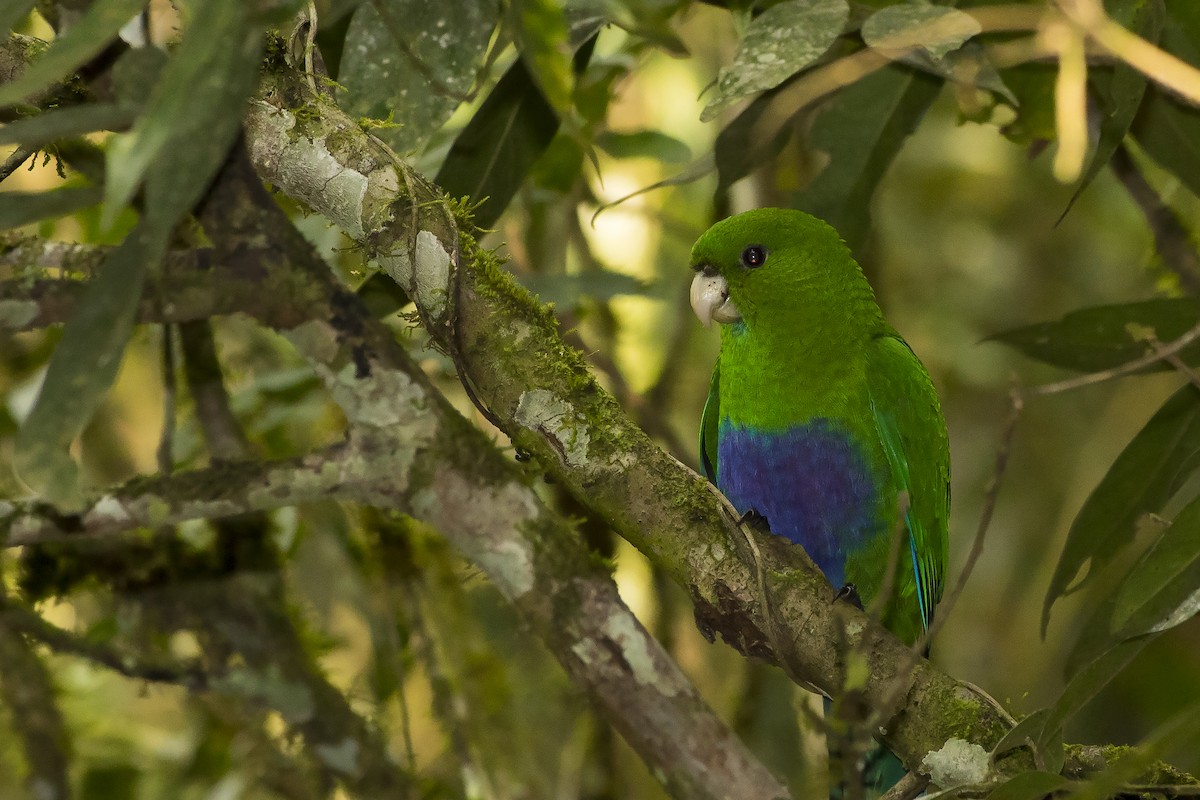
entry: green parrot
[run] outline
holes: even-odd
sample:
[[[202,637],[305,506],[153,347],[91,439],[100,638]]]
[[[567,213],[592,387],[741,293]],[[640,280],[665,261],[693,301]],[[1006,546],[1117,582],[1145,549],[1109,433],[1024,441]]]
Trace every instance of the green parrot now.
[[[945,424],[931,379],[912,349],[884,319],[864,274],[835,230],[821,220],[797,210],[768,208],[743,213],[718,222],[698,239],[691,252],[693,309],[703,325],[721,323],[721,348],[702,418],[700,439],[701,469],[742,514],[757,514],[775,534],[801,545],[833,585],[860,604],[870,604],[883,584],[893,538],[899,531],[904,538],[893,590],[880,619],[903,641],[914,643],[929,625],[943,588],[948,541],[949,455]],[[881,745],[867,755],[863,781],[873,793],[880,794],[905,775],[904,765]],[[830,797],[841,797],[841,787],[834,787]]]
[[[698,239],[691,252],[693,309],[703,325],[721,323],[721,348],[700,426],[701,468],[741,513],[758,513],[773,532],[801,545],[832,583],[869,605],[883,583],[891,542],[903,515],[902,553],[893,594],[881,617],[886,627],[911,644],[930,623],[943,586],[948,545],[949,457],[946,428],[932,381],[914,352],[884,319],[864,274],[835,230],[821,220],[797,210],[768,208],[746,212],[718,222]]]

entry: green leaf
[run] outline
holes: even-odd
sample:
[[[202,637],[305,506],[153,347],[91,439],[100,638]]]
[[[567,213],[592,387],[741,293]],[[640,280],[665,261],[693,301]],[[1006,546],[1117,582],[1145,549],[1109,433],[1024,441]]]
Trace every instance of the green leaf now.
[[[1076,200],[1107,164],[1128,133],[1146,92],[1147,80],[1144,74],[1122,61],[1118,61],[1107,79],[1094,77],[1093,82],[1104,102],[1105,114],[1100,124],[1099,138],[1091,159],[1061,216],[1066,215]],[[1162,30],[1165,13],[1163,0],[1122,0],[1108,12],[1118,22],[1152,43],[1157,43]],[[1092,70],[1093,76],[1104,76],[1102,72]]]
[[[320,28],[325,29],[346,15],[354,11],[363,4],[364,0],[316,0],[315,4],[317,9]]]
[[[845,27],[849,14],[849,6],[845,0],[786,0],[762,12],[750,23],[735,55],[733,63],[719,72],[715,96],[709,102],[701,114],[701,121],[711,121],[722,110],[737,101],[756,93],[773,88],[820,58],[834,43]]]
[[[581,297],[605,301],[617,296],[645,294],[647,287],[644,282],[632,276],[608,270],[598,269],[576,274],[534,275],[520,281],[543,302],[568,307],[577,304]]]
[[[62,80],[103,50],[116,35],[118,30],[145,6],[147,0],[96,0],[79,19],[70,26],[62,36],[54,40],[44,54],[28,66],[18,78],[0,87],[0,106],[7,106],[22,101]]]
[[[715,147],[719,194],[771,158],[781,149],[789,132],[796,127],[805,130],[805,186],[791,195],[791,205],[825,219],[835,227],[854,251],[861,247],[869,230],[869,207],[874,191],[889,165],[938,93],[941,81],[899,65],[890,65],[849,86],[816,108],[793,110],[786,107],[787,86],[758,98],[718,135]]]
[[[149,175],[147,211],[156,226],[171,226],[197,202],[240,128],[245,101],[257,83],[257,69],[262,47],[262,30],[253,25],[248,9],[238,0],[211,0],[199,5],[187,35],[152,92],[146,110],[129,133],[114,137],[106,157],[105,225],[111,222],[133,195],[144,176]]]
[[[98,187],[71,187],[61,189],[39,192],[0,192],[0,230],[14,228],[44,219],[63,216],[97,204],[102,199],[102,190]]]
[[[0,32],[5,34],[14,28],[18,22],[22,21],[34,7],[36,0],[6,0],[0,7]]]
[[[785,89],[773,89],[755,99],[718,133],[714,146],[713,155],[700,157],[714,163],[718,173],[717,196],[723,194],[735,183],[775,157],[782,150],[792,130],[792,121],[800,111],[781,107],[779,96]]]
[[[117,373],[120,358],[130,334],[147,272],[161,261],[176,222],[199,200],[239,131],[244,103],[257,81],[263,35],[241,0],[211,0],[199,5],[187,35],[150,96],[147,108],[130,133],[116,137],[107,154],[106,210],[110,222],[146,174],[146,202],[141,222],[109,257],[65,327],[62,340],[51,361],[42,390],[18,438],[15,464],[24,481],[54,502],[68,507],[80,502],[76,467],[67,449],[88,422]]]
[[[1068,588],[1085,563],[1092,562],[1088,573],[1071,591],[1086,585],[1113,557],[1133,540],[1139,518],[1149,512],[1159,512],[1200,463],[1200,391],[1189,384],[1174,394],[1123,450],[1099,484],[1088,497],[1073,523],[1047,592],[1043,610],[1042,629],[1044,635],[1052,605]]]
[[[710,154],[701,156],[686,167],[673,175],[637,190],[613,201],[600,206],[593,216],[593,220],[606,210],[621,204],[639,195],[662,188],[686,184],[700,179],[713,172],[716,167],[713,156]]]
[[[451,197],[467,197],[480,205],[474,214],[475,224],[486,230],[499,218],[537,161],[550,145],[559,127],[559,119],[538,88],[524,60],[517,60],[507,71],[454,142],[434,181]],[[595,28],[588,28],[586,39],[576,54],[574,68],[582,72],[591,57],[595,42]]]
[[[878,11],[866,20],[861,29],[862,36],[867,45],[891,58],[914,49],[924,50],[934,61],[940,61],[951,51],[961,47],[967,40],[981,32],[980,24],[974,17],[951,7],[917,4],[891,6]]]
[[[1087,704],[1149,644],[1153,637],[1140,637],[1119,643],[1084,666],[1070,680],[1043,723],[1043,733],[1039,741],[1048,741],[1048,734],[1057,733],[1061,742],[1061,732],[1065,723]]]
[[[1041,760],[1041,765],[1048,773],[1055,774],[1061,771],[1064,761],[1063,729],[1066,722],[1089,702],[1122,670],[1140,653],[1152,637],[1144,637],[1120,643],[1086,665],[1073,676],[1056,702],[1051,706],[1037,710],[1019,722],[993,749],[993,755],[999,755],[1016,748],[1032,744]],[[1013,792],[1025,791],[1023,784],[1012,788]],[[1037,779],[1030,778],[1028,786],[1037,785]],[[1010,796],[1002,793],[1000,797]]]
[[[995,746],[992,751],[993,757],[1001,755],[1013,749],[1024,746],[1031,742],[1036,746],[1042,735],[1042,731],[1051,713],[1051,708],[1041,708],[1028,715],[1018,722]]]
[[[596,145],[613,157],[621,159],[642,157],[656,159],[665,163],[687,163],[691,158],[691,153],[686,144],[671,136],[655,130],[640,130],[629,132],[619,132],[607,131],[599,135],[596,140]]]
[[[1095,372],[1121,366],[1148,353],[1146,341],[1133,334],[1149,328],[1161,342],[1169,342],[1181,336],[1200,322],[1200,301],[1192,298],[1150,300],[1126,304],[1098,306],[1071,312],[1059,320],[1015,329],[991,336],[987,340],[1003,343],[1034,359],[1059,367],[1084,372]],[[1184,361],[1191,364],[1200,363],[1200,341],[1178,352]],[[1146,367],[1144,371],[1171,369],[1170,365],[1160,361]]]
[[[570,119],[576,74],[572,66],[571,37],[564,4],[555,0],[514,0],[512,7],[517,19],[517,31],[522,60],[526,63],[534,80],[550,105],[562,119]]]
[[[1165,630],[1188,620],[1200,610],[1200,499],[1193,499],[1162,532],[1160,538],[1144,553],[1125,578],[1117,591],[1111,630],[1124,637]]]
[[[69,452],[70,443],[82,432],[116,375],[124,348],[131,332],[149,264],[157,263],[165,252],[168,237],[149,235],[144,223],[108,256],[97,278],[90,282],[68,323],[51,360],[35,405],[18,434],[14,454],[14,468],[23,481],[45,498],[65,509],[76,507],[83,501],[76,482],[78,469]]]
[[[496,3],[483,0],[446,0],[437,3],[426,0],[383,0],[359,6],[351,20],[346,40],[354,44],[344,50],[338,73],[339,99],[350,114],[393,122],[397,127],[377,129],[377,134],[401,154],[422,151],[432,134],[443,126],[460,103],[469,98],[477,78],[477,73],[500,13]]]
[[[1000,786],[992,790],[987,796],[987,800],[1041,800],[1057,791],[1070,786],[1071,782],[1061,775],[1047,772],[1030,771],[1017,774]]]
[[[817,111],[803,141],[812,162],[824,165],[808,184],[792,195],[790,205],[824,219],[836,228],[852,250],[857,252],[864,245],[870,226],[870,205],[876,188],[905,141],[920,121],[942,86],[942,81],[897,65],[891,65],[849,86]]]
[[[1170,171],[1195,194],[1200,195],[1200,110],[1182,102],[1160,87],[1150,85],[1130,132],[1149,156],[1161,166]],[[1167,51],[1195,66],[1200,66],[1200,4],[1172,2],[1166,4],[1166,21],[1160,43]]]
[[[158,81],[169,63],[169,58],[166,52],[156,47],[131,48],[122,54],[113,65],[111,74],[114,93],[120,106],[139,111],[147,105]]]
[[[31,147],[39,147],[53,141],[96,131],[122,129],[128,127],[135,117],[134,112],[113,104],[101,104],[97,103],[51,110],[37,115],[12,122],[0,129],[0,144],[21,144]]]
[[[503,212],[534,164],[553,140],[559,124],[558,118],[537,87],[524,61],[518,59],[507,71],[455,141],[434,181],[453,197],[467,197],[479,205],[474,216],[475,222],[482,230],[491,227]]]
[[[1057,68],[1053,64],[1037,63],[1027,63],[999,71],[1004,84],[1015,98],[1016,119],[1002,128],[1001,132],[1009,139],[1025,146],[1035,142],[1053,141],[1056,137],[1055,106],[1055,87]]]

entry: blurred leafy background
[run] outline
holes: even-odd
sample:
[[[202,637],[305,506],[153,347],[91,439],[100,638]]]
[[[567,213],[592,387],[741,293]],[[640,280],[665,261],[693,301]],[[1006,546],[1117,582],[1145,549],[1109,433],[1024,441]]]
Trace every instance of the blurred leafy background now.
[[[823,211],[843,229],[871,278],[885,312],[925,362],[943,399],[953,454],[952,578],[969,551],[1008,407],[1008,386],[1056,380],[1065,374],[987,338],[1091,306],[1182,296],[1196,286],[1159,256],[1146,214],[1113,169],[1101,169],[1072,205],[1078,183],[1056,166],[1053,59],[1002,70],[1003,90],[942,82],[932,67],[891,66],[790,116],[774,146],[750,117],[766,103],[737,101],[705,123],[700,117],[753,18],[751,8],[665,0],[624,0],[560,7],[550,0],[421,2],[322,0],[316,44],[341,103],[453,196],[488,197],[477,213],[516,276],[548,303],[604,381],[643,426],[686,463],[695,463],[695,431],[718,341],[693,320],[686,298],[689,244],[718,216],[763,204],[794,204]],[[273,513],[272,534],[286,558],[285,588],[308,647],[430,797],[656,797],[663,791],[478,574],[420,525],[331,504]],[[1186,378],[1159,371],[1027,401],[982,558],[934,647],[933,659],[951,674],[984,687],[1019,716],[1054,702],[1063,690],[1072,650],[1116,582],[1155,534],[1151,524],[1102,579],[1057,602],[1043,636],[1043,604],[1071,522],[1122,449]],[[304,796],[273,759],[293,749],[278,713],[123,677],[71,655],[47,654],[72,739],[73,776],[84,798]],[[612,556],[623,598],[674,654],[705,697],[801,795],[824,781],[821,744],[804,726],[798,707],[813,700],[781,675],[697,634],[686,597],[632,548],[604,530],[586,529],[594,548]],[[148,635],[163,652],[186,658],[201,647],[184,619],[159,627],[149,617],[155,591],[203,598],[188,576],[171,575],[149,548],[140,575],[95,553],[75,568],[5,551],[0,568],[48,620],[97,642],[129,642]],[[257,455],[282,458],[337,440],[344,421],[313,375],[282,339],[236,316],[218,319],[214,330],[233,405]],[[164,400],[163,328],[136,329],[116,380],[75,446],[86,487],[98,488],[158,470]],[[1134,744],[1200,695],[1200,621],[1193,618],[1160,636],[1068,723],[1068,742]],[[1196,247],[1199,137],[1162,142],[1165,123],[1147,103],[1121,156],[1183,224],[1187,247]],[[0,462],[12,464],[17,431],[30,411],[59,331],[0,333]],[[346,237],[323,218],[282,199],[299,228],[364,297],[395,302]],[[133,223],[130,212],[108,228],[94,207],[16,229],[43,240],[116,243]],[[1187,61],[1200,14],[1189,2],[1109,2],[1113,17],[1159,14],[1164,44]],[[474,414],[450,366],[400,308],[388,318],[463,413]],[[47,150],[3,181],[3,193],[86,184]],[[207,458],[184,392],[174,413],[173,469],[201,466]],[[170,41],[198,5],[153,2],[152,37]],[[1094,147],[1115,67],[1109,59],[1092,71]],[[16,31],[53,41],[53,3],[17,18]],[[23,774],[14,736],[0,735],[0,777]],[[389,529],[401,570],[379,569],[374,543]],[[178,532],[187,546],[202,551],[213,532],[201,521]],[[851,6],[851,26],[896,3],[874,0]],[[1160,103],[1197,128],[1197,112],[1152,89]],[[26,491],[8,468],[0,470],[0,495],[20,498]],[[0,778],[0,800],[24,797],[19,781]],[[1200,771],[1200,753],[1175,753],[1180,767]],[[544,494],[572,514],[572,501],[548,484]],[[834,45],[834,54],[857,47],[853,31]],[[0,705],[0,732],[16,723]],[[962,48],[965,64],[986,63]]]

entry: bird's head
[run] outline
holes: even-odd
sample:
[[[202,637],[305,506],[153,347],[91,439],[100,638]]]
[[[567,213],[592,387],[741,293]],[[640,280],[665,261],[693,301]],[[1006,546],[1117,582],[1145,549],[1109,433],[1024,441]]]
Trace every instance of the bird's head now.
[[[739,214],[716,223],[696,241],[691,253],[691,265],[696,274],[691,286],[691,306],[703,325],[742,323],[751,330],[765,313],[775,312],[796,320],[823,316],[841,306],[843,312],[851,311],[841,301],[865,295],[873,309],[874,299],[863,275],[836,231],[823,221],[795,209],[764,208]]]

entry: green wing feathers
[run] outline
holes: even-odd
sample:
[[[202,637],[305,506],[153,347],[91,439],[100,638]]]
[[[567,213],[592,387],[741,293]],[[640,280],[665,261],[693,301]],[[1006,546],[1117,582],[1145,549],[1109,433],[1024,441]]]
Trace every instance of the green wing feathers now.
[[[869,366],[871,403],[876,425],[895,484],[908,498],[905,521],[908,532],[908,554],[911,559],[922,625],[927,628],[943,591],[948,543],[949,492],[949,453],[947,437],[936,394],[928,375],[914,353],[898,335],[890,333],[873,340]]]
[[[712,374],[708,396],[704,407],[700,429],[699,448],[701,471],[710,482],[716,485],[717,473],[718,434],[720,417],[719,408],[719,373],[720,365],[718,360]]]

